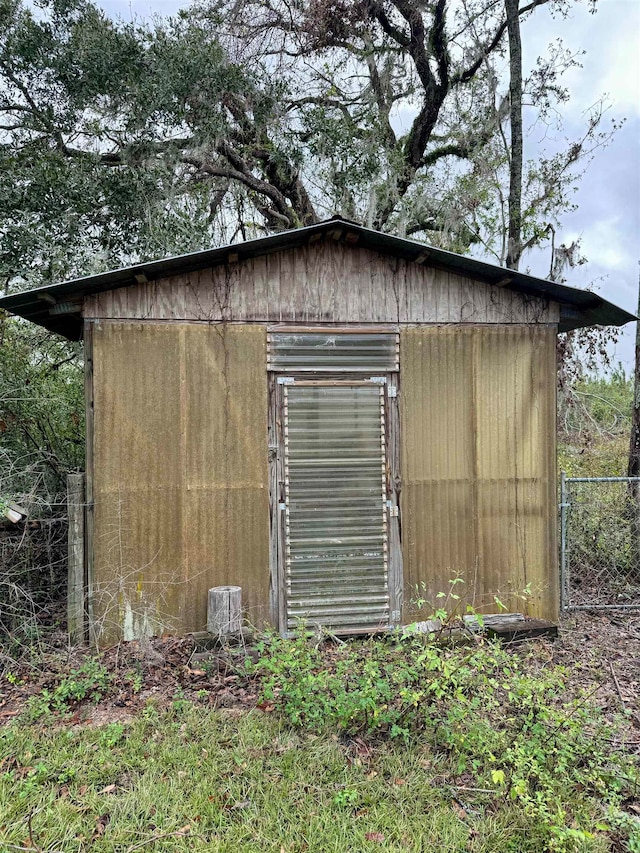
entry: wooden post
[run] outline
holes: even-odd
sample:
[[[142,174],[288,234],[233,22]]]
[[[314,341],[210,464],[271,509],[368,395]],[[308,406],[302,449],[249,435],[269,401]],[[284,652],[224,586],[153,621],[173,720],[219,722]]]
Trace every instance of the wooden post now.
[[[242,625],[241,608],[241,587],[235,586],[222,586],[209,589],[208,595],[207,628],[209,633],[219,637],[240,633]]]
[[[84,575],[85,553],[84,542],[85,538],[84,507],[84,474],[67,474],[68,537],[68,580],[67,603],[67,625],[71,643],[83,643],[85,638],[85,614]]]

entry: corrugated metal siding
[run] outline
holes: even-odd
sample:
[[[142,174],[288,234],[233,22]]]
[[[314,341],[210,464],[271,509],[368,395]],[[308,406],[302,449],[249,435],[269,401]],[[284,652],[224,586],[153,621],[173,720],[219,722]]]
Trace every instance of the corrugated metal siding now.
[[[202,630],[206,627],[206,592],[209,587],[231,583],[241,585],[248,618],[258,625],[268,619],[268,544],[266,329],[258,326],[220,326],[96,323],[94,329],[94,479],[95,525],[94,548],[95,622],[103,642],[154,633]]]
[[[557,617],[557,568],[555,544],[555,333],[553,327],[486,326],[482,327],[437,327],[405,329],[401,334],[402,520],[405,584],[405,622],[418,615],[414,601],[424,597],[435,603],[437,592],[448,592],[452,578],[465,577],[464,596],[473,606],[495,611],[494,594],[509,608],[521,610],[526,605],[518,596],[529,584],[533,595],[525,609],[534,616]]]
[[[388,548],[386,485],[384,390],[383,386],[361,385],[297,384],[284,387],[285,443],[286,563],[287,628],[294,629],[299,620],[341,630],[375,630],[389,625]]]
[[[420,323],[424,322],[487,323],[558,323],[559,304],[476,281],[470,278],[398,258],[384,256],[368,249],[343,245],[329,241],[127,287],[123,287],[86,297],[83,309],[84,318],[119,319],[286,322],[307,323]]]

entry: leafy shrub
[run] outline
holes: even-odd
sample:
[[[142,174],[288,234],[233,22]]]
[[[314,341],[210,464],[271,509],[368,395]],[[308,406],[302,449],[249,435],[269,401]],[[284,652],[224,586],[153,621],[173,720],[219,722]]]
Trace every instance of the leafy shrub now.
[[[36,720],[51,713],[59,713],[67,711],[71,707],[87,699],[96,702],[108,692],[112,681],[112,677],[102,663],[91,657],[79,667],[60,680],[56,686],[51,689],[44,689],[38,694],[33,696],[28,700],[26,715],[28,719]]]
[[[612,728],[584,698],[563,698],[566,674],[558,668],[530,675],[520,657],[491,642],[467,647],[443,647],[416,637],[344,644],[324,652],[305,635],[293,640],[271,639],[257,664],[264,700],[275,705],[294,726],[317,732],[336,731],[345,736],[421,738],[449,757],[454,774],[472,773],[478,786],[495,791],[495,796],[519,804],[529,816],[546,829],[548,850],[573,850],[589,837],[596,800],[617,811],[624,791],[636,774],[636,769],[609,750]]]

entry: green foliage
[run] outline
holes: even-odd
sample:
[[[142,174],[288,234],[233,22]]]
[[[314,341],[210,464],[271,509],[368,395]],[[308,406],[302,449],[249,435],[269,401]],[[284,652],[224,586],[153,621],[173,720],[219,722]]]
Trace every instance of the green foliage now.
[[[28,523],[8,528],[0,541],[0,611],[3,627],[14,644],[11,653],[18,653],[21,647],[28,646],[38,639],[40,614],[66,587],[66,472],[84,468],[84,382],[80,347],[23,321],[0,314],[0,497],[17,503],[28,512]]]
[[[574,595],[585,603],[594,602],[605,588],[606,603],[625,603],[635,595],[640,574],[640,556],[637,545],[638,507],[636,497],[626,483],[569,483],[568,488],[568,529],[567,556]],[[610,375],[586,377],[561,390],[559,401],[559,428],[558,469],[570,477],[623,477],[627,476],[633,383],[620,365]]]
[[[559,446],[558,467],[570,476],[626,476],[628,460],[628,449],[633,393],[633,379],[627,376],[622,366],[618,366],[609,376],[590,376],[579,378],[573,383],[560,389],[558,412]]]
[[[332,211],[396,232],[428,236],[430,242],[465,252],[475,242],[496,259],[504,261],[505,199],[509,160],[501,53],[502,6],[473,2],[447,9],[428,4],[410,4],[424,38],[411,39],[406,10],[369,4],[301,3],[294,17],[284,2],[196,3],[154,23],[113,21],[90,0],[42,0],[36,10],[19,0],[2,0],[0,7],[0,114],[4,131],[0,144],[0,197],[4,214],[0,232],[0,274],[14,287],[62,279],[130,261],[196,249],[236,236],[307,224]],[[533,246],[549,238],[549,225],[568,209],[581,160],[609,139],[599,128],[603,110],[595,107],[581,140],[525,166],[522,239]],[[524,87],[530,110],[543,116],[568,95],[557,79],[578,61],[557,46],[526,77]],[[425,78],[424,45],[434,54],[433,68]],[[398,129],[397,115],[414,116],[405,128]],[[483,62],[470,61],[484,45]]]
[[[505,793],[508,783],[485,786],[494,793],[477,792],[468,774],[457,778],[446,753],[434,751],[427,737],[403,742],[347,741],[293,731],[278,715],[255,712],[232,716],[189,705],[183,711],[159,711],[151,718],[141,714],[128,723],[112,723],[103,727],[59,724],[46,726],[15,723],[0,728],[0,847],[10,849],[12,845],[52,851],[89,848],[96,853],[142,849],[152,852],[198,853],[277,850],[367,851],[447,850],[456,853],[542,853],[561,849],[589,853],[636,848],[638,821],[614,806],[604,812],[598,804],[589,805],[586,793],[565,784],[562,800],[566,815],[563,837],[557,838],[541,817]],[[575,823],[576,811],[585,808],[584,824]]]
[[[22,495],[37,491],[43,503],[66,490],[65,476],[67,471],[82,468],[84,463],[84,390],[81,351],[78,345],[71,343],[23,321],[5,315],[0,318],[0,493]]]
[[[617,435],[609,438],[605,437],[592,441],[585,445],[578,440],[574,442],[561,439],[558,443],[558,471],[564,470],[569,477],[585,476],[594,477],[626,476],[628,463],[629,439],[628,435]]]
[[[120,744],[125,735],[125,727],[122,723],[116,722],[105,725],[100,732],[100,743],[108,748],[113,748]]]
[[[358,802],[359,796],[357,791],[352,788],[343,788],[334,795],[333,802],[336,806],[353,808],[354,805]]]
[[[60,680],[52,689],[45,689],[28,700],[25,715],[26,719],[33,721],[53,713],[58,714],[67,712],[70,708],[85,700],[96,702],[107,693],[112,681],[112,677],[102,663],[92,657]]]
[[[610,483],[602,482],[590,483],[568,483],[567,538],[567,556],[574,587],[576,583],[587,597],[597,595],[603,587],[609,588],[609,594],[617,597],[609,603],[625,604],[636,597],[640,577],[640,553],[638,549],[638,502],[625,482]]]
[[[636,770],[610,751],[611,729],[585,699],[562,701],[565,678],[561,669],[529,675],[519,658],[497,645],[482,643],[469,648],[446,648],[417,637],[347,644],[323,653],[306,635],[293,640],[274,638],[256,666],[262,678],[264,700],[275,704],[292,726],[317,733],[336,731],[345,736],[384,737],[409,742],[416,738],[431,744],[436,753],[446,754],[455,774],[472,773],[478,786],[494,788],[496,796],[518,803],[538,826],[545,827],[545,850],[575,850],[592,835],[592,807],[596,798],[616,809],[627,786],[632,783]]]

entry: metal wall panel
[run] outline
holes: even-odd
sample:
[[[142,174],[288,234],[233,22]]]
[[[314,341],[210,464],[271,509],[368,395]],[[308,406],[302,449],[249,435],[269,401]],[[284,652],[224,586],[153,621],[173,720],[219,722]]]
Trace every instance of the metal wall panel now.
[[[204,625],[206,618],[206,591],[212,586],[232,584],[241,586],[245,615],[250,624],[261,626],[269,621],[269,505],[268,500],[266,334],[263,326],[185,326],[186,409],[187,439],[185,446],[186,525],[184,529],[184,551],[189,581],[185,623]]]
[[[550,618],[557,617],[557,582],[555,480],[555,329],[541,326],[417,327],[401,331],[402,526],[405,581],[405,622],[420,616],[415,602],[423,597],[440,606],[447,599],[435,599],[439,592],[449,593],[451,580],[463,576],[465,583],[454,590],[476,608],[496,611],[496,594],[508,608]],[[518,596],[529,586],[532,592],[527,604]],[[457,603],[451,598],[446,605],[450,610]]]
[[[209,587],[230,583],[241,585],[248,619],[259,625],[268,619],[268,541],[266,351],[266,330],[262,327],[175,324],[95,323],[94,328],[94,477],[95,524],[93,566],[95,632],[102,643],[151,634],[204,630],[206,623],[206,592]]]

